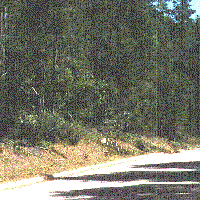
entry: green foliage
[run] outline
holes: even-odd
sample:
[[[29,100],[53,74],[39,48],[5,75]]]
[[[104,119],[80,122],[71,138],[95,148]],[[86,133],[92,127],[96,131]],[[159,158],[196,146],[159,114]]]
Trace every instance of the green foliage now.
[[[74,123],[70,123],[62,118],[61,118],[59,113],[43,112],[39,114],[32,115],[27,113],[23,111],[20,116],[18,121],[18,125],[16,127],[13,131],[14,135],[13,135],[15,140],[21,140],[19,141],[25,140],[27,144],[28,143],[32,144],[36,144],[52,142],[64,141],[69,143],[73,145],[77,143],[82,137],[84,135],[82,126],[81,126],[79,122],[75,121],[72,122]]]
[[[82,135],[80,125],[81,123],[102,126],[107,126],[114,135],[125,132],[160,131],[162,136],[183,137],[184,133],[190,130],[196,122],[191,113],[198,108],[198,87],[198,73],[189,73],[198,63],[198,26],[189,17],[192,13],[186,0],[184,6],[178,1],[173,2],[176,6],[170,15],[165,1],[160,1],[156,6],[152,6],[152,1],[143,1],[137,2],[131,1],[109,2],[98,3],[85,0],[77,4],[55,1],[41,2],[37,1],[24,3],[20,1],[5,3],[8,8],[6,12],[7,18],[1,25],[2,33],[0,38],[2,45],[6,45],[6,56],[5,63],[6,75],[0,75],[1,88],[0,93],[2,100],[1,107],[3,111],[0,120],[15,122],[15,129],[13,137],[18,139],[22,136],[37,141],[42,139],[55,141],[62,138],[68,138],[72,143],[76,143]],[[128,134],[122,134],[125,141],[132,136]],[[183,126],[181,133],[175,130]]]
[[[28,143],[32,144],[36,144],[43,140],[54,142],[60,140],[58,139],[62,139],[67,138],[67,136],[63,134],[63,136],[61,133],[63,129],[68,129],[69,125],[64,119],[60,118],[59,118],[58,114],[52,114],[48,112],[44,112],[39,114],[30,114],[24,111],[22,112],[21,112],[13,132],[14,139],[19,139],[23,140],[25,139]]]

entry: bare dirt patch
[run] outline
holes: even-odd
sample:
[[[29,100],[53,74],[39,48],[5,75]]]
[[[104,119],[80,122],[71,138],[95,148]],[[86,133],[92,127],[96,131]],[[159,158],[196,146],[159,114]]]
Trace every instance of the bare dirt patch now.
[[[21,147],[21,150],[19,154],[14,153],[14,151],[6,148],[2,148],[2,152],[0,154],[0,158],[1,162],[0,169],[1,172],[0,177],[0,183],[5,183],[5,182],[21,180],[39,176],[43,176],[45,174],[52,174],[64,171],[70,170],[101,163],[108,161],[114,160],[118,157],[121,158],[121,156],[113,156],[109,157],[105,156],[103,147],[100,146],[94,143],[87,144],[83,142],[75,146],[69,146],[60,143],[52,145],[48,150],[45,150],[37,148],[29,147],[30,148],[25,147]]]

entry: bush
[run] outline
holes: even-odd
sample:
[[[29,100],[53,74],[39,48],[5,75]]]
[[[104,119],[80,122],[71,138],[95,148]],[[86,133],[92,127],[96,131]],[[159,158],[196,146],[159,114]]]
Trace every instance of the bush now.
[[[68,126],[67,132],[68,130],[68,141],[70,145],[76,145],[79,141],[85,134],[83,129],[80,123],[76,121],[69,127]]]
[[[15,140],[20,139],[20,140],[24,139],[30,143],[34,143],[35,144],[39,143],[43,140],[52,142],[56,142],[61,139],[61,140],[67,137],[66,133],[65,136],[61,130],[68,130],[70,126],[70,124],[62,118],[61,117],[60,118],[58,113],[43,112],[39,114],[30,114],[24,111],[22,112],[21,112],[19,116],[15,126],[13,130],[12,137]]]

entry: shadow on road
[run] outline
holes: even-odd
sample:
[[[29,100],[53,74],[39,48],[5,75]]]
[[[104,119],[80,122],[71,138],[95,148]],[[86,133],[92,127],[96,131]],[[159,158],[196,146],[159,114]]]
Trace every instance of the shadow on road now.
[[[160,169],[175,168],[190,169],[200,169],[200,161],[197,161],[193,162],[173,162],[169,163],[155,164],[139,165],[134,165],[131,167],[135,167],[139,168],[141,167],[150,168]]]
[[[76,185],[76,181],[81,182],[82,184],[82,188],[75,187],[77,190],[63,191],[52,191],[52,197],[62,197],[66,199],[185,199],[200,199],[200,187],[199,183],[200,179],[200,173],[199,168],[200,162],[185,162],[177,163],[168,163],[164,164],[132,166],[132,170],[133,168],[137,168],[133,171],[123,172],[108,174],[100,174],[76,177],[72,177],[56,178],[56,180],[68,180],[65,184],[71,184],[68,181],[74,180],[72,184]],[[194,169],[190,171],[140,171],[139,168],[140,167],[147,169],[161,169],[176,168],[183,169]],[[91,188],[83,187],[87,184],[91,183]]]

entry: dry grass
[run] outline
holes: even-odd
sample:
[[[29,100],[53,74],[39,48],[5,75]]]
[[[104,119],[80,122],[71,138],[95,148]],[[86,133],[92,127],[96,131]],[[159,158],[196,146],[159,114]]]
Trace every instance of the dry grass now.
[[[0,169],[0,183],[3,183],[11,181],[15,181],[44,175],[45,174],[52,174],[64,171],[66,171],[92,165],[103,163],[133,156],[155,152],[173,153],[178,151],[178,149],[189,149],[196,148],[200,141],[198,140],[191,139],[186,142],[174,143],[169,143],[167,140],[157,137],[146,136],[139,137],[133,137],[129,143],[123,142],[119,140],[116,140],[117,143],[129,151],[129,155],[123,155],[116,152],[109,148],[105,145],[100,145],[101,138],[97,136],[95,140],[82,140],[75,146],[70,146],[63,143],[59,143],[53,144],[46,150],[30,147],[21,147],[21,150],[19,154],[14,153],[14,151],[10,148],[0,147],[0,158],[1,162]],[[145,146],[145,150],[142,150],[137,147],[137,141],[140,141]],[[106,156],[104,152],[107,151],[106,150],[111,152]],[[94,130],[94,134],[96,133]]]

